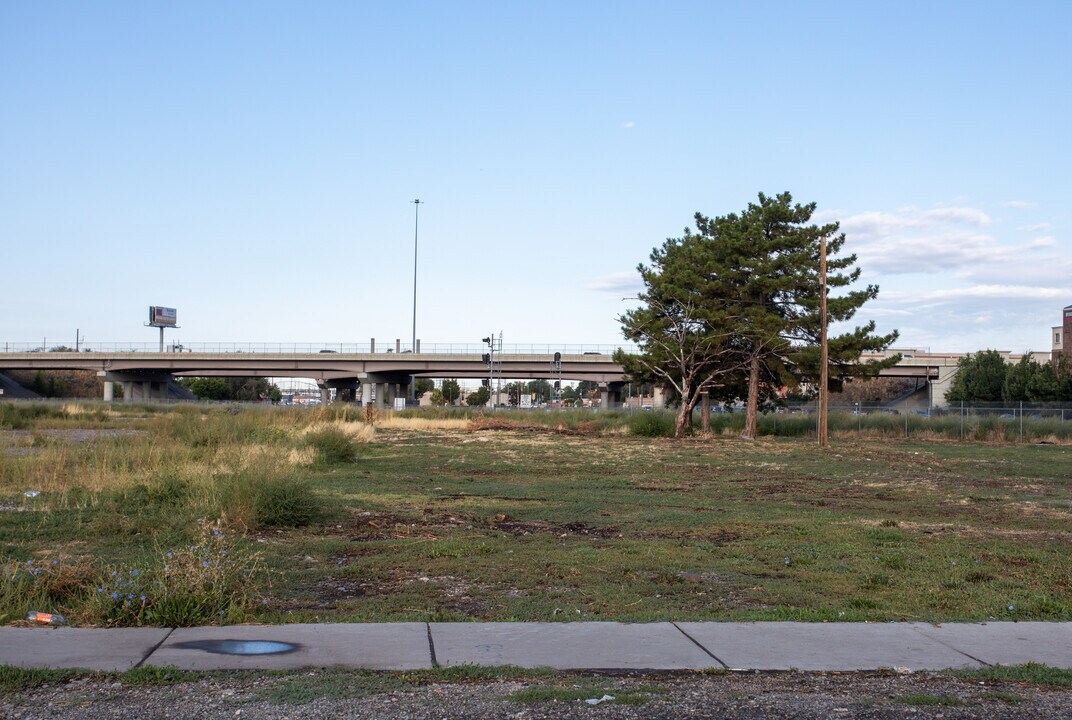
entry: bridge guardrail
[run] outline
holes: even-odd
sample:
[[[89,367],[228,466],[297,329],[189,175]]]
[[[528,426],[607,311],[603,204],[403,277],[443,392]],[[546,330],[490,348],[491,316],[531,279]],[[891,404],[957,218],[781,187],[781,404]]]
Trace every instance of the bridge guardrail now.
[[[388,354],[397,351],[394,343],[377,343],[374,351],[370,343],[209,343],[178,343],[165,346],[165,352],[285,354],[313,354],[325,352],[352,354]],[[578,355],[591,354],[610,355],[619,348],[635,352],[635,346],[627,344],[553,344],[549,343],[531,344],[503,344],[502,354],[549,354]],[[159,344],[154,342],[93,342],[80,345],[79,352],[134,352],[159,353]],[[487,346],[480,343],[420,343],[420,354],[481,354],[487,351]],[[0,344],[1,352],[73,352],[74,348],[63,345],[47,345],[29,342],[5,342]],[[397,347],[400,353],[410,353],[414,350],[408,342]]]

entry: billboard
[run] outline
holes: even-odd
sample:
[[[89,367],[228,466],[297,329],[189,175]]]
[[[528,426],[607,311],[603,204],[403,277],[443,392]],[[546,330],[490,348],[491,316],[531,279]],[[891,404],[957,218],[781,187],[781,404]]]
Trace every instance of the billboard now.
[[[177,325],[177,312],[175,308],[171,308],[156,306],[149,306],[149,324],[153,326],[169,327],[173,327]]]

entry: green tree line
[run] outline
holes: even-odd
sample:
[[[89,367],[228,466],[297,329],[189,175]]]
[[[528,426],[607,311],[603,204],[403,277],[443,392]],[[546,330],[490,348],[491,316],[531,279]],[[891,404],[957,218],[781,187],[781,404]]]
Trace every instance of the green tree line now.
[[[963,357],[958,363],[958,369],[950,388],[945,395],[948,402],[1051,402],[1072,401],[1072,363],[1067,356],[1059,356],[1057,361],[1037,362],[1029,352],[1016,363],[1007,363],[997,350],[986,350]]]

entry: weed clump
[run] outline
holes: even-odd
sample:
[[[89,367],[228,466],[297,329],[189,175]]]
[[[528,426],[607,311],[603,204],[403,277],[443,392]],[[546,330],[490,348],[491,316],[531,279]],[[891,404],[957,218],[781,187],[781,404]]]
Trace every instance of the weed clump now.
[[[301,527],[313,524],[323,513],[322,502],[308,481],[286,477],[270,478],[257,486],[254,503],[257,524],[262,527]]]
[[[24,618],[32,610],[51,612],[61,611],[67,613],[84,599],[95,572],[90,565],[63,556],[48,559],[17,561],[12,559],[0,565],[0,624]]]
[[[351,436],[339,428],[329,425],[312,430],[305,437],[305,443],[315,449],[318,461],[323,464],[329,465],[355,462],[357,458],[357,449]]]
[[[299,527],[311,524],[324,513],[323,502],[308,480],[296,476],[286,469],[262,466],[248,468],[241,472],[217,479],[219,513],[233,522],[250,529],[269,527]]]
[[[642,412],[631,417],[629,424],[629,432],[634,435],[645,437],[674,437],[674,420],[670,415],[660,412]]]
[[[232,539],[219,522],[201,522],[193,544],[157,553],[136,567],[106,567],[101,573],[90,596],[88,612],[95,622],[116,626],[156,625],[185,627],[229,620],[243,620],[254,608],[266,603],[256,585],[267,572],[261,567],[259,553],[250,552],[238,539]]]

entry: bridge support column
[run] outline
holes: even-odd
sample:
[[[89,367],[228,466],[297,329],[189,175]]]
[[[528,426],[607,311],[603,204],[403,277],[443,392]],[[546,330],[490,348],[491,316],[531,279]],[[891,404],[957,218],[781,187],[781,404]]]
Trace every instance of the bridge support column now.
[[[945,398],[945,394],[950,388],[954,378],[959,368],[955,366],[946,367],[942,366],[938,368],[938,378],[928,381],[929,399],[930,408],[934,409],[939,408],[947,407],[948,403]]]
[[[619,382],[599,383],[599,388],[601,395],[601,408],[608,409],[621,407],[622,401],[622,388],[625,383]]]
[[[106,402],[112,402],[114,399],[114,383],[111,381],[104,381],[103,386],[103,400]]]
[[[381,382],[376,384],[376,395],[375,404],[377,409],[382,410],[384,409],[387,392],[390,384]]]
[[[373,401],[373,383],[364,379],[360,385],[362,407],[369,407]]]
[[[143,402],[149,402],[152,398],[152,381],[143,381],[141,384],[141,388],[142,398]]]
[[[322,405],[328,405],[331,400],[331,392],[330,388],[323,387],[320,388],[321,402]]]
[[[123,381],[122,385],[124,393],[124,401],[129,404],[129,403],[133,403],[134,399],[133,397],[134,393],[134,381]]]

